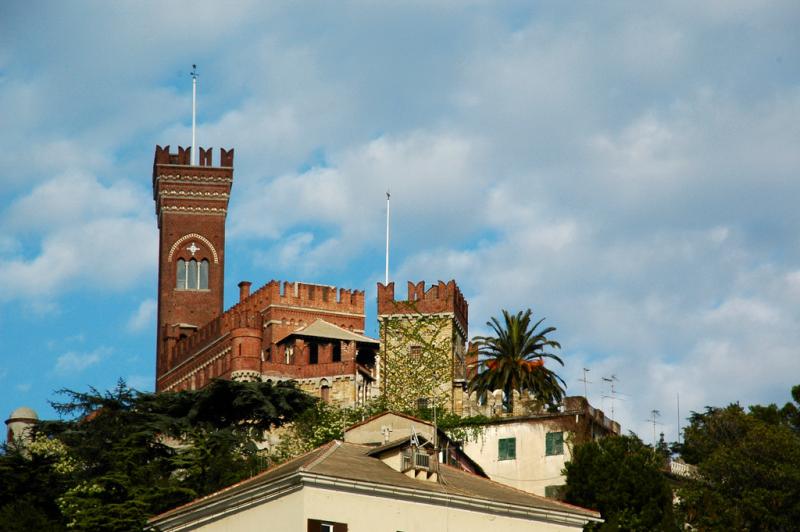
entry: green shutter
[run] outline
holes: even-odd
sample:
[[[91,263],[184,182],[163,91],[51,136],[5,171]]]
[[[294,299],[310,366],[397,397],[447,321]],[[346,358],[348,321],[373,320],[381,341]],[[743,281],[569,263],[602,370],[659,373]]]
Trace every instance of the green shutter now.
[[[503,438],[498,441],[498,460],[514,460],[516,457],[516,438]]]
[[[546,434],[546,456],[563,455],[563,432],[551,432]]]

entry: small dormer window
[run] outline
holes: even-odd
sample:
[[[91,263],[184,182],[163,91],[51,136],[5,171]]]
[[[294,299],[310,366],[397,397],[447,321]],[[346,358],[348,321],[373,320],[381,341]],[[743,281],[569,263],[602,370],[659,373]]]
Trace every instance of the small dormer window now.
[[[180,290],[208,290],[209,261],[205,259],[199,261],[193,258],[189,260],[178,259],[176,265],[176,288]]]

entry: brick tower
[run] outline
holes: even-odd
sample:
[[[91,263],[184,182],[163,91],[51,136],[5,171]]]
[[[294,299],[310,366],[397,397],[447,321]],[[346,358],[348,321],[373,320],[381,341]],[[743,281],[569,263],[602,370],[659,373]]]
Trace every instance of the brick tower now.
[[[406,300],[395,300],[394,283],[377,285],[381,348],[380,359],[380,387],[391,408],[405,409],[429,405],[447,409],[458,414],[462,414],[466,379],[466,342],[468,331],[468,304],[452,279],[449,283],[440,282],[426,290],[424,282],[408,283],[408,296]]]
[[[156,213],[160,230],[159,254],[156,391],[161,391],[160,378],[175,365],[175,345],[181,339],[190,336],[198,329],[221,315],[223,311],[225,221],[233,176],[233,150],[220,149],[219,166],[212,166],[212,149],[199,149],[199,165],[191,165],[190,148],[178,148],[177,154],[170,153],[169,147],[156,146],[153,174],[153,188]]]

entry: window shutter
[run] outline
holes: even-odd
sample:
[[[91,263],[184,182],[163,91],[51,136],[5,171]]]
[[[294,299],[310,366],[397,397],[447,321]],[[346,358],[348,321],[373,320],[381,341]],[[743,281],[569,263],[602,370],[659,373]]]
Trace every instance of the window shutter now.
[[[546,434],[546,455],[548,456],[559,455],[563,454],[563,432],[551,432]]]
[[[307,532],[318,532],[321,530],[321,526],[322,522],[320,520],[312,519],[308,519],[307,524]]]

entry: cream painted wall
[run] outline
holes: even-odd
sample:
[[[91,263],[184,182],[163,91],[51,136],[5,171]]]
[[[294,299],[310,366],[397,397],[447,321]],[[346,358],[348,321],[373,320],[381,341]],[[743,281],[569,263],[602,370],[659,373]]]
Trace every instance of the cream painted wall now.
[[[538,521],[520,519],[434,505],[417,503],[380,497],[367,496],[325,489],[306,487],[303,491],[306,518],[346,523],[350,532],[518,532],[535,530],[545,532],[555,531],[582,530],[577,526],[568,526]]]
[[[199,528],[205,532],[252,531],[273,531],[288,532],[292,531],[305,532],[307,528],[303,505],[305,500],[304,492],[301,490],[243,511],[235,513],[224,518],[207,524]]]
[[[564,455],[545,456],[545,441],[547,432],[562,430],[559,426],[545,421],[537,421],[536,423],[524,422],[503,423],[487,426],[483,434],[475,441],[464,442],[464,451],[481,466],[492,480],[532,493],[544,496],[546,485],[564,485],[565,479],[561,472],[566,461],[570,460],[569,432],[564,432]],[[498,460],[499,439],[516,437],[516,460]]]

